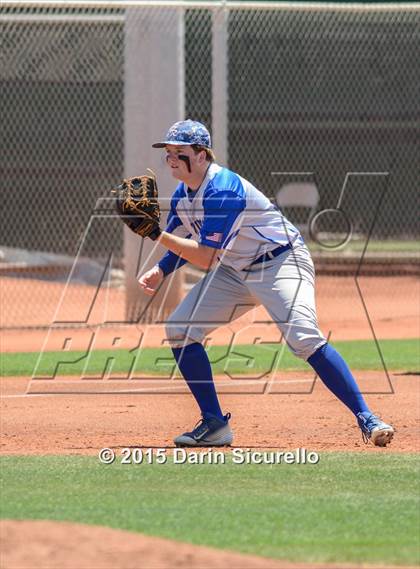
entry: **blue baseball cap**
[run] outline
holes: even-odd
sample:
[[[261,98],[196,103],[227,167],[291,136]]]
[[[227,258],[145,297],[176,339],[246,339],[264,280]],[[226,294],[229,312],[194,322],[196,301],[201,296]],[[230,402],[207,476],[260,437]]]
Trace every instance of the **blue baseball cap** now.
[[[152,144],[152,147],[157,148],[162,148],[168,145],[198,145],[211,149],[211,139],[209,131],[207,129],[202,123],[188,119],[189,120],[180,121],[173,124],[168,131],[164,141],[159,142]]]

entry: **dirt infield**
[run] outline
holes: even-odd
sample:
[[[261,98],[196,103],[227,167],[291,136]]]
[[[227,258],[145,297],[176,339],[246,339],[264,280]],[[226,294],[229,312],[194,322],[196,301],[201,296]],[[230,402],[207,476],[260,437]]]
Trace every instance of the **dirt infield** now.
[[[63,522],[41,521],[20,521],[2,520],[0,524],[0,534],[2,538],[2,569],[76,569],[150,569],[174,569],[178,568],[201,569],[205,568],[220,569],[315,569],[351,569],[355,565],[316,564],[291,563],[199,546],[176,542],[166,539],[151,537],[131,532],[95,526]],[[380,569],[378,565],[363,565],[372,569]],[[394,569],[388,564],[385,569]]]
[[[173,382],[115,381],[110,380],[88,381],[75,378],[58,378],[51,381],[32,381],[27,396],[28,378],[2,379],[2,453],[42,454],[46,453],[63,454],[71,453],[94,454],[104,446],[170,446],[174,435],[190,427],[198,415],[196,407],[182,380]],[[349,412],[317,381],[313,390],[313,373],[309,372],[280,373],[268,387],[264,381],[218,382],[224,409],[233,412],[233,426],[236,432],[235,444],[242,447],[291,448],[302,446],[316,450],[356,450],[383,451],[365,446]],[[365,305],[361,301],[353,278],[322,277],[318,278],[317,299],[321,328],[334,339],[373,338],[365,307],[378,339],[419,337],[419,280],[415,277],[363,277],[359,282]],[[391,375],[390,382],[383,371],[355,373],[372,409],[396,425],[398,433],[390,451],[418,451],[418,376]],[[210,341],[215,344],[229,344],[234,334],[237,344],[245,344],[259,338],[263,341],[280,341],[277,326],[264,321],[269,320],[262,308],[251,310],[245,317],[213,333]],[[46,331],[9,331],[1,333],[1,351],[40,351],[46,337]],[[116,333],[124,338],[123,348],[135,344],[143,330],[138,326],[102,329],[95,339],[94,348],[110,348]],[[148,326],[143,341],[144,346],[160,346],[165,340],[164,326]],[[67,330],[64,336],[72,338],[71,349],[86,349],[87,330]],[[47,348],[61,350],[63,337],[60,333],[49,340]],[[114,311],[121,310],[121,294],[117,291],[109,291],[115,296],[110,302]],[[12,301],[13,294],[6,288],[6,297]],[[34,395],[47,392],[51,395]]]
[[[416,338],[420,336],[420,279],[414,276],[396,277],[361,277],[358,282],[362,300],[354,278],[321,276],[317,280],[317,309],[321,330],[333,340],[372,339],[373,331],[378,339]],[[2,297],[1,325],[6,328],[19,325],[18,314],[31,326],[51,323],[64,285],[28,280],[2,279],[1,287]],[[278,341],[279,331],[261,307],[250,311],[246,316],[228,326],[224,326],[212,334],[211,342],[215,344],[226,344],[236,334],[238,343],[249,343],[259,336],[265,341]],[[5,352],[28,351],[40,351],[46,336],[46,330],[19,330],[0,330],[1,351]],[[124,294],[118,290],[110,290],[101,301],[100,293],[88,320],[93,328],[105,320],[123,319],[124,309]],[[61,319],[83,321],[89,310],[93,287],[75,286],[69,293],[60,313]],[[109,348],[113,338],[123,332],[125,342],[131,346],[144,331],[144,327],[136,326],[113,328],[108,326],[103,329],[95,344],[96,348]],[[165,336],[163,326],[148,326],[143,342],[143,346],[160,346]],[[72,343],[71,349],[85,349],[84,332],[78,328],[71,331]],[[62,349],[59,337],[56,343],[49,344],[48,349]]]
[[[141,381],[88,381],[71,378],[46,382],[33,381],[29,392],[44,392],[48,387],[49,395],[25,395],[29,381],[22,378],[4,378],[2,382],[1,407],[2,425],[0,454],[97,454],[102,447],[122,448],[127,447],[171,447],[174,436],[191,427],[199,415],[195,403],[183,385],[174,386],[174,382],[165,386],[166,394],[160,381],[146,388]],[[380,395],[371,393],[366,396],[372,408],[396,426],[397,433],[393,443],[384,450],[363,443],[360,432],[348,410],[318,380],[311,394],[313,375],[307,372],[283,373],[279,381],[273,384],[271,393],[258,393],[255,385],[235,386],[242,393],[232,394],[232,385],[219,387],[223,409],[231,411],[236,446],[244,448],[278,448],[282,450],[293,450],[299,447],[317,451],[410,452],[419,450],[420,438],[418,404],[419,376],[391,375],[393,393],[383,373],[375,372],[356,373],[363,391],[382,391]]]

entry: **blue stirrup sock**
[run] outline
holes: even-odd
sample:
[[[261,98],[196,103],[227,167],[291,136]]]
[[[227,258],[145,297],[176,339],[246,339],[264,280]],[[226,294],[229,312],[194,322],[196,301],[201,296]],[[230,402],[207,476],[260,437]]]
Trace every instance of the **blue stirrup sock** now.
[[[206,352],[202,344],[198,343],[194,343],[181,348],[171,348],[179,369],[198,404],[203,415],[212,415],[219,418],[223,418],[214,383],[210,362]]]
[[[332,391],[334,395],[352,411],[355,415],[360,412],[370,412],[370,411],[350,370],[344,359],[333,347],[328,344],[324,344],[311,356],[307,360],[327,387]]]

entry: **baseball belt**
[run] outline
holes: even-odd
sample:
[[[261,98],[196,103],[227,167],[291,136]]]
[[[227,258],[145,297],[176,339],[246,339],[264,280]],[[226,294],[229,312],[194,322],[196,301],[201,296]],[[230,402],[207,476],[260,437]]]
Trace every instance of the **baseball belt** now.
[[[260,256],[251,263],[251,266],[260,263],[272,260],[281,254],[291,249],[292,247],[290,243],[289,244],[281,246],[278,247],[271,251],[269,251]]]

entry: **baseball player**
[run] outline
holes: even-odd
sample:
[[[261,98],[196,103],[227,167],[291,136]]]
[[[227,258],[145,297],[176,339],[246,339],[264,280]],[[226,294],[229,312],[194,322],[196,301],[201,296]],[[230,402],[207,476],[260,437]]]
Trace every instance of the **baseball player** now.
[[[280,329],[289,348],[298,357],[307,361],[324,383],[355,416],[365,441],[378,446],[387,446],[394,434],[394,429],[370,411],[348,366],[341,356],[327,341],[318,326],[315,305],[314,282],[314,266],[309,252],[299,232],[270,201],[266,196],[241,176],[217,164],[211,148],[210,134],[203,124],[188,119],[172,125],[163,141],[153,144],[153,148],[165,148],[167,166],[179,183],[172,197],[166,230],[155,232],[153,238],[168,250],[158,264],[139,277],[139,283],[147,294],[154,294],[165,277],[187,262],[207,270],[206,276],[194,286],[167,321],[167,335],[177,364],[200,409],[202,418],[194,429],[174,438],[175,445],[193,447],[230,445],[234,438],[229,422],[231,415],[222,412],[213,380],[210,362],[202,343],[205,336],[218,327],[243,314],[256,305],[262,304]]]

